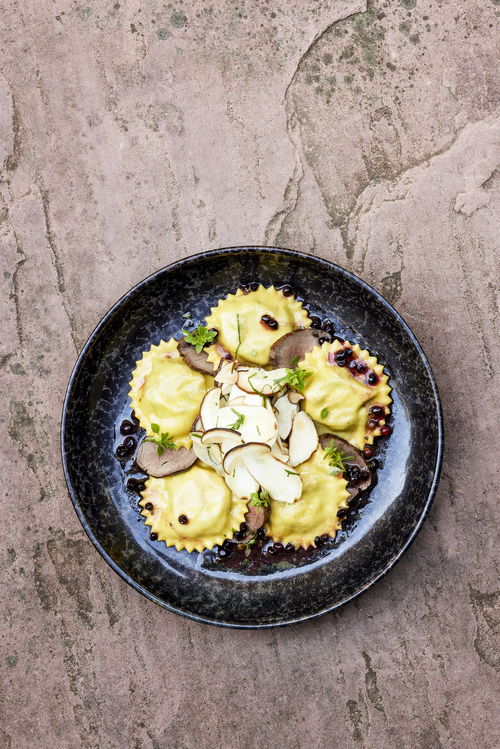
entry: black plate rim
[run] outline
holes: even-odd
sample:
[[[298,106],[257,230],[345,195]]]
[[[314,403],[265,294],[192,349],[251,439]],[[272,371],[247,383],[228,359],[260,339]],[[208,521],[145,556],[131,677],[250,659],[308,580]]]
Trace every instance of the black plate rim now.
[[[93,545],[112,569],[135,590],[164,609],[198,622],[233,629],[267,629],[298,624],[332,612],[358,597],[389,572],[407,551],[419,533],[433,503],[441,473],[444,447],[444,427],[441,401],[436,379],[426,355],[419,341],[400,313],[374,288],[355,274],[339,265],[321,257],[298,251],[271,246],[245,245],[208,250],[182,258],[158,270],[141,280],[119,298],[96,325],[78,356],[69,379],[63,403],[60,438],[61,459],[68,491],[73,507],[82,526]],[[75,384],[88,352],[101,330],[126,300],[159,275],[165,272],[210,256],[245,253],[250,251],[263,252],[282,255],[321,264],[356,283],[369,292],[391,313],[412,341],[427,372],[433,393],[437,419],[437,450],[432,483],[428,493],[426,502],[419,519],[406,541],[387,563],[385,567],[350,595],[323,609],[284,621],[248,624],[228,622],[197,615],[183,610],[169,604],[148,591],[123,570],[107,553],[89,526],[71,480],[65,448],[68,408]]]

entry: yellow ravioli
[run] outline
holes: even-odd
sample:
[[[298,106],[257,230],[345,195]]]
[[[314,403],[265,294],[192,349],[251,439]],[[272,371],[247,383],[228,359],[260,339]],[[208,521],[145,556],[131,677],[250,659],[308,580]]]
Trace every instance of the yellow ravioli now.
[[[375,428],[367,428],[370,417],[369,409],[371,405],[383,405],[388,415],[390,411],[389,405],[392,401],[389,395],[391,389],[388,384],[388,377],[384,373],[383,366],[365,350],[361,350],[358,344],[341,343],[336,340],[321,347],[316,347],[304,357],[300,367],[311,372],[312,376],[306,380],[306,385],[303,392],[306,398],[302,408],[318,423],[318,432],[331,432],[345,439],[360,449],[374,441],[374,437],[380,435],[380,427],[385,424],[385,419],[381,419]],[[353,359],[364,361],[377,376],[376,384],[368,385],[352,375],[347,366],[342,368],[331,363],[328,356],[347,346],[351,347],[354,353]]]
[[[230,538],[243,522],[247,508],[246,501],[233,496],[223,479],[211,469],[197,463],[186,471],[162,478],[149,478],[145,483],[146,488],[142,493],[139,503],[142,508],[141,514],[146,518],[146,523],[167,546],[175,546],[177,550],[202,551],[223,543],[226,538]],[[154,506],[152,510],[146,510],[145,505],[150,503]]]
[[[155,436],[150,426],[154,423],[159,425],[160,431],[169,433],[178,446],[190,447],[191,441],[189,433],[199,412],[201,402],[207,390],[207,378],[202,374],[190,368],[178,352],[177,343],[173,338],[167,342],[161,341],[158,346],[152,346],[149,351],[145,352],[132,373],[133,377],[130,383],[131,389],[129,393],[132,408],[148,436]]]
[[[295,469],[301,477],[303,487],[302,496],[298,501],[292,504],[271,500],[271,508],[266,530],[273,540],[284,544],[291,543],[298,547],[308,548],[315,545],[314,538],[326,534],[333,537],[341,526],[337,513],[340,508],[346,508],[349,494],[346,488],[347,482],[340,476],[330,475],[328,461],[324,460],[324,451],[320,446],[310,458]]]
[[[216,343],[207,348],[209,361],[217,366],[221,357],[221,353],[217,348],[217,344],[225,348],[233,357],[237,355],[239,360],[263,366],[269,363],[269,351],[274,342],[286,334],[296,329],[309,327],[311,322],[303,305],[292,297],[286,297],[273,286],[266,288],[261,285],[257,290],[246,293],[240,289],[234,294],[230,294],[224,299],[220,300],[217,306],[211,309],[211,313],[206,319],[207,328],[216,328],[219,333]],[[261,318],[266,315],[279,326],[275,329],[268,328]]]

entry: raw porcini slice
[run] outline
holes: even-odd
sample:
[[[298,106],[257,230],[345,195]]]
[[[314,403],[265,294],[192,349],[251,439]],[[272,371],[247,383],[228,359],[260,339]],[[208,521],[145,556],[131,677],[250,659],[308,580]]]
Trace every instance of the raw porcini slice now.
[[[289,462],[291,466],[296,466],[308,460],[318,447],[319,438],[313,421],[304,411],[299,411],[294,418],[289,439]]]

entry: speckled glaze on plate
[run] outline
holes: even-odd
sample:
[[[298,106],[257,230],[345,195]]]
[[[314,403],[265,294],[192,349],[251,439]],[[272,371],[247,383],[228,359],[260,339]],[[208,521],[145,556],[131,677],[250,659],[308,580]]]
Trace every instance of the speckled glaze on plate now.
[[[367,589],[396,563],[415,537],[429,509],[439,480],[443,442],[442,416],[436,384],[426,357],[410,329],[388,302],[355,275],[320,258],[278,248],[244,247],[206,252],[172,264],[139,283],[116,303],[90,336],[75,365],[64,402],[61,439],[63,464],[69,492],[79,519],[94,545],[117,573],[141,593],[165,608],[196,620],[228,627],[270,627],[298,622],[332,611]],[[368,349],[387,367],[393,392],[393,434],[386,446],[383,468],[367,502],[350,517],[345,528],[328,548],[314,550],[306,564],[296,567],[285,561],[264,566],[252,575],[231,568],[222,560],[215,564],[209,554],[180,552],[152,539],[138,511],[136,498],[125,490],[123,470],[114,456],[115,428],[126,408],[131,370],[144,349],[172,336],[178,337],[185,321],[182,315],[188,310],[201,321],[218,299],[253,281],[280,286],[289,283],[314,314],[332,320],[339,335]]]

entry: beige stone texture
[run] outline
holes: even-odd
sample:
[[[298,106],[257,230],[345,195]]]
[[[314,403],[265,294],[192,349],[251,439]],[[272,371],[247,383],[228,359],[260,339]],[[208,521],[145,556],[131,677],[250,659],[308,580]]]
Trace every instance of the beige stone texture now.
[[[0,748],[195,749],[202,747],[358,747],[369,749],[497,748],[499,744],[498,444],[499,414],[498,306],[500,177],[499,0],[205,0],[21,0],[0,0],[0,230],[2,335],[0,339],[3,512],[1,537]],[[271,631],[229,631],[197,624],[159,609],[123,583],[95,551],[78,522],[67,495],[59,457],[59,425],[63,393],[78,351],[109,306],[138,280],[170,262],[205,249],[244,243],[286,246],[328,258],[352,270],[381,291],[406,318],[427,351],[441,389],[448,437],[444,470],[435,504],[415,544],[394,571],[358,600],[338,612],[303,625]]]

